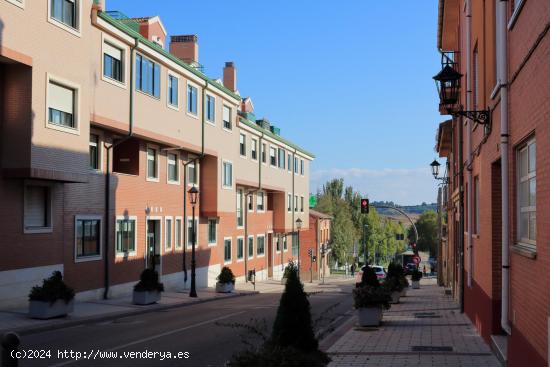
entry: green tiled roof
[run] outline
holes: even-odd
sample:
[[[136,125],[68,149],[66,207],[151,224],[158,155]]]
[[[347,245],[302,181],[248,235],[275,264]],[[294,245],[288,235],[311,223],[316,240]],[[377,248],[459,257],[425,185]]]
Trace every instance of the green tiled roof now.
[[[312,158],[315,158],[315,155],[307,151],[287,140],[278,135],[274,134],[270,131],[262,128],[258,126],[255,122],[253,122],[241,117],[240,122],[270,137],[271,138],[281,142]]]

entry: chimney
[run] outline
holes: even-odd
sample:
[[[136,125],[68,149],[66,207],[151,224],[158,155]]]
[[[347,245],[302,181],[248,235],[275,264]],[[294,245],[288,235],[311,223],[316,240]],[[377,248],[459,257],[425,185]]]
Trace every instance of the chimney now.
[[[238,91],[237,90],[237,81],[236,70],[235,66],[233,62],[226,62],[223,71],[223,85],[230,90],[234,92]]]
[[[170,53],[185,62],[189,64],[198,64],[198,37],[195,35],[179,35],[177,36],[171,36],[170,49]]]

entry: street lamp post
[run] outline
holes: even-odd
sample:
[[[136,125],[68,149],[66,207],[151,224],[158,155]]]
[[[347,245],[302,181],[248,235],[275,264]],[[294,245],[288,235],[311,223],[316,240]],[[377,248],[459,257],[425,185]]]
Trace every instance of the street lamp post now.
[[[189,197],[192,208],[192,247],[191,270],[191,286],[189,296],[195,298],[197,297],[196,288],[196,255],[195,251],[196,243],[196,236],[195,213],[195,206],[197,202],[199,191],[194,185],[192,188],[188,190]]]
[[[295,222],[297,230],[297,238],[298,256],[298,275],[300,275],[300,231],[302,227],[303,222],[302,221],[299,217]]]

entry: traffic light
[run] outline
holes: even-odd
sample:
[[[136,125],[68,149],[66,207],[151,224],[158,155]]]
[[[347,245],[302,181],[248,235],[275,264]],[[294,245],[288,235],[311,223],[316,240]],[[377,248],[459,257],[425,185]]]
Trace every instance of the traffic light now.
[[[313,255],[313,251],[310,247],[310,249],[308,249],[308,255],[311,257]]]
[[[364,214],[368,214],[369,212],[369,200],[367,199],[361,199],[361,213]]]

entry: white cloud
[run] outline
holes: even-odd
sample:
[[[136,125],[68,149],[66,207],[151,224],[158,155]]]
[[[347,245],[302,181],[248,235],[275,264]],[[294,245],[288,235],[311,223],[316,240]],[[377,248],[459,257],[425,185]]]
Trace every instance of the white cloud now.
[[[392,201],[401,205],[408,205],[419,204],[422,202],[435,202],[437,198],[437,184],[433,178],[429,167],[424,168],[404,169],[394,169],[390,168],[380,169],[354,168],[340,169],[338,168],[312,171],[311,176],[311,191],[315,193],[317,189],[321,189],[323,184],[332,179],[337,178],[343,178],[345,186],[352,186],[356,190],[367,196],[372,200],[379,201]]]

